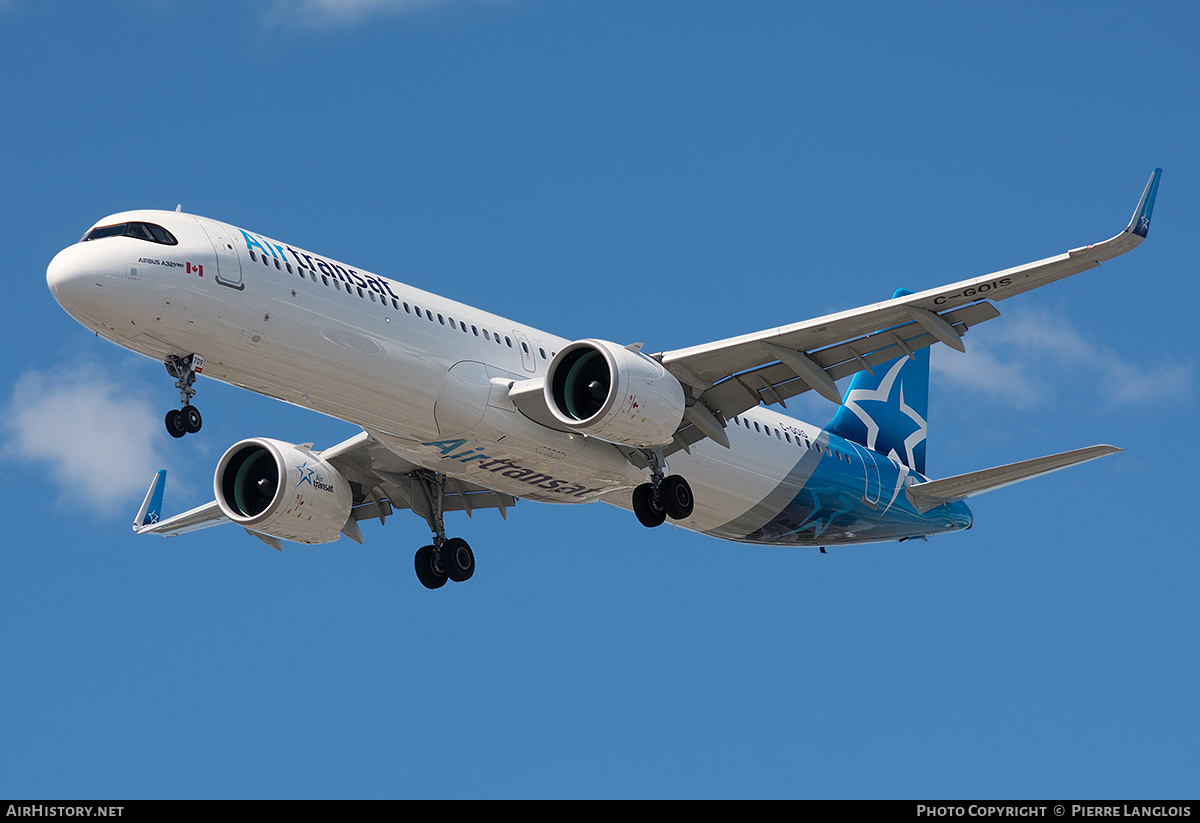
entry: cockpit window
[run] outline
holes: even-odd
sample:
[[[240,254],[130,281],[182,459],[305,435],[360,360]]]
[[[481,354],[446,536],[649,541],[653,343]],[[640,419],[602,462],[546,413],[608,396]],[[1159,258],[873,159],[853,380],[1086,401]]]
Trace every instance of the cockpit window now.
[[[82,240],[87,241],[116,236],[126,236],[166,245],[177,245],[177,240],[171,233],[164,228],[155,224],[140,222],[130,222],[126,223],[97,227],[91,230]]]

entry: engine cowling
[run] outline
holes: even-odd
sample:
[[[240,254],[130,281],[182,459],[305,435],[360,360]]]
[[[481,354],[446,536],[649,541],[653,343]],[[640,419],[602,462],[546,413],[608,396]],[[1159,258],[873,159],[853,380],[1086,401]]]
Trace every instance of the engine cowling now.
[[[274,537],[302,543],[322,543],[335,541],[349,517],[352,504],[352,493],[348,482],[336,469],[313,453],[290,443],[264,438],[253,438],[238,442],[228,449],[219,462],[214,477],[215,497],[222,511],[230,520],[248,529]]]
[[[685,394],[682,385],[654,359],[612,343],[599,340],[582,340],[567,345],[555,356],[549,367],[544,386],[546,404],[558,422],[580,432],[613,442],[640,447],[660,446],[670,442],[684,415]]]

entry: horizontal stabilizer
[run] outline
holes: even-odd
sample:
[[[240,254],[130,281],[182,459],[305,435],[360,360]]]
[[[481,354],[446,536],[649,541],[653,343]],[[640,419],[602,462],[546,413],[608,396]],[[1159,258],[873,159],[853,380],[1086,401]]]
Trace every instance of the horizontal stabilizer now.
[[[910,486],[906,488],[907,495],[918,511],[922,513],[942,504],[956,501],[1085,462],[1120,452],[1124,450],[1108,445],[1097,445],[1081,449],[1010,464]]]

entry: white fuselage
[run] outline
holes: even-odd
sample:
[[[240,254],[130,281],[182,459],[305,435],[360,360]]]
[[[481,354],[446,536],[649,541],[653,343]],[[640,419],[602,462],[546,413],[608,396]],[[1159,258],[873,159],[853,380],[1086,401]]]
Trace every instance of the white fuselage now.
[[[510,384],[544,374],[554,354],[570,341],[419,289],[224,224],[178,212],[140,211],[112,215],[96,225],[145,220],[167,228],[179,242],[174,246],[123,236],[78,243],[57,254],[46,274],[55,297],[79,321],[115,343],[160,361],[171,355],[203,354],[203,375],[355,423],[380,437],[392,450],[421,466],[520,498],[560,504],[604,500],[628,508],[628,490],[649,478],[607,441],[548,428],[523,415],[507,396]],[[706,440],[670,457],[671,471],[688,477],[696,500],[693,514],[679,525],[727,538],[742,539],[779,513],[761,504],[802,466],[806,477],[830,453],[811,447],[825,437],[820,429],[759,406],[728,427],[729,450]],[[905,478],[903,470],[882,478],[852,467],[846,458],[845,473],[851,484],[856,470],[861,494],[894,498]],[[829,542],[816,533],[801,542]],[[896,539],[892,531],[875,539]],[[867,531],[857,541],[874,539]]]

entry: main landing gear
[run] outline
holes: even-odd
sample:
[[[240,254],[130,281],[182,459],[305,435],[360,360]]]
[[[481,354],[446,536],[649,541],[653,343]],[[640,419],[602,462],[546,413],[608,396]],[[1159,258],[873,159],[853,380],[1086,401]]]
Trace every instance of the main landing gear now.
[[[416,575],[421,583],[428,589],[439,589],[449,580],[463,583],[473,575],[475,568],[474,555],[468,543],[460,538],[446,538],[443,519],[446,478],[437,472],[421,469],[413,473],[423,489],[428,507],[418,512],[426,518],[434,535],[434,543],[418,549],[414,559]]]
[[[193,386],[197,374],[201,373],[203,368],[203,356],[194,353],[185,357],[170,355],[165,359],[164,364],[169,374],[176,379],[176,386],[180,392],[180,410],[170,410],[165,417],[165,423],[168,433],[175,438],[181,438],[186,434],[199,432],[203,423],[200,413],[191,403],[191,399],[197,393]]]
[[[644,526],[652,528],[662,524],[668,516],[674,520],[682,520],[688,518],[693,512],[694,500],[690,486],[684,478],[676,475],[666,475],[666,464],[660,452],[647,452],[652,473],[651,481],[635,487],[632,497],[632,503],[635,515]]]

